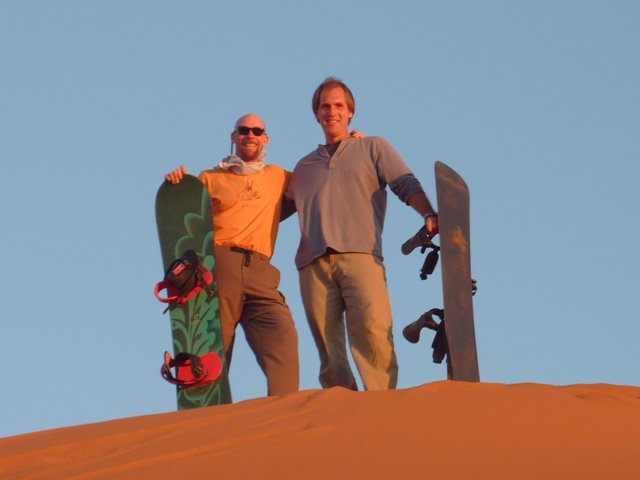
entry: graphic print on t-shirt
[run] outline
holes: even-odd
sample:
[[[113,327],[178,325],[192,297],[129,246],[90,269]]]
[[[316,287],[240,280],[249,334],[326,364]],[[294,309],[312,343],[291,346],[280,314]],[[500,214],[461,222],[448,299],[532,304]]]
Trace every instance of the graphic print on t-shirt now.
[[[238,193],[238,199],[242,201],[250,201],[259,200],[261,197],[260,193],[254,189],[254,181],[248,178],[243,187]]]

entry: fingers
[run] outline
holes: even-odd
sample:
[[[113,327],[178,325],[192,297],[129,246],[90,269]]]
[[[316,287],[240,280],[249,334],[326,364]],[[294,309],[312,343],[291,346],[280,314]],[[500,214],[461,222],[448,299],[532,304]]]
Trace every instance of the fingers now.
[[[358,139],[365,138],[365,135],[363,134],[358,130],[355,130],[355,129],[350,132],[350,136]]]
[[[178,184],[184,177],[187,173],[187,172],[186,168],[182,165],[180,167],[173,171],[165,175],[165,180],[170,183],[174,184]]]
[[[432,238],[439,233],[439,226],[438,217],[436,216],[430,216],[425,219],[425,227],[430,237]]]

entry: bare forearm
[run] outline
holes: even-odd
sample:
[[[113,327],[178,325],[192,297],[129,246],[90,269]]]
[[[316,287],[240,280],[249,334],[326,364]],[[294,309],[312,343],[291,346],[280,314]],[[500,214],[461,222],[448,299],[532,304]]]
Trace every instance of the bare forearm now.
[[[436,213],[430,201],[427,196],[424,192],[415,192],[408,200],[408,204],[415,210],[423,217],[427,215],[432,213]]]
[[[439,231],[438,215],[427,196],[424,192],[416,192],[408,199],[407,203],[423,217],[424,221],[425,227],[430,237],[435,236]]]

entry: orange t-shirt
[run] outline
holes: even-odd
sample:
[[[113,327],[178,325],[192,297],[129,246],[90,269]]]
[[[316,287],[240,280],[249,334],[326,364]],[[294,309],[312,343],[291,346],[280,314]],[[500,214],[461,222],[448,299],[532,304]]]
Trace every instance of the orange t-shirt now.
[[[267,165],[259,173],[248,175],[240,175],[220,169],[202,171],[199,177],[208,190],[213,203],[214,245],[235,246],[258,252],[270,258],[272,257],[281,214],[281,201],[291,173],[275,165]]]

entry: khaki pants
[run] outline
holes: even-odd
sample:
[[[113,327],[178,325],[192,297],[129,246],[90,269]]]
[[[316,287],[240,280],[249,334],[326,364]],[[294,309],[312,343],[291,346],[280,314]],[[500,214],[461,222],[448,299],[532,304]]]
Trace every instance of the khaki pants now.
[[[280,272],[271,265],[267,257],[256,252],[241,251],[232,247],[216,246],[215,251],[217,279],[224,348],[227,364],[231,363],[236,328],[239,323],[242,327],[248,343],[267,379],[268,395],[282,395],[299,390],[298,336],[292,316],[283,296],[278,290],[280,279]]]
[[[374,255],[357,253],[332,253],[321,257],[299,271],[302,297],[309,325],[319,351],[321,365],[319,379],[323,388],[338,386],[357,390],[357,385],[348,362],[346,347],[346,337],[348,339],[352,355],[366,390],[393,389],[397,385],[398,367],[393,345],[392,316],[383,263]]]

